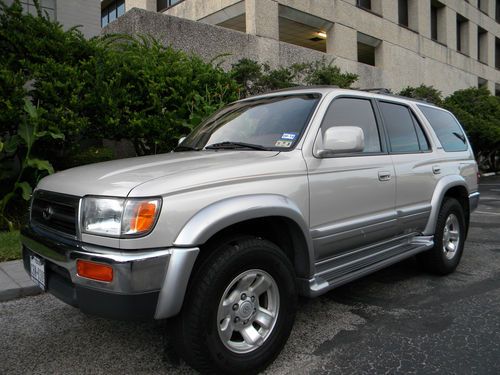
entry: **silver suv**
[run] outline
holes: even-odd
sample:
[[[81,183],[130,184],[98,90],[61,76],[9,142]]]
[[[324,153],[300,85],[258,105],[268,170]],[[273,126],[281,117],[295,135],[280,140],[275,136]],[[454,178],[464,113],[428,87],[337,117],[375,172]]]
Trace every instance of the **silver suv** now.
[[[442,276],[454,271],[462,256],[471,212],[478,206],[477,166],[469,143],[457,119],[449,112],[429,104],[400,97],[326,87],[311,87],[275,92],[242,100],[223,108],[187,136],[173,153],[113,161],[67,170],[42,179],[33,195],[29,224],[22,237],[25,268],[40,287],[83,312],[118,318],[170,318],[169,330],[175,350],[193,367],[203,372],[230,373],[252,373],[263,369],[279,354],[292,329],[298,295],[314,297],[415,254],[425,268]]]

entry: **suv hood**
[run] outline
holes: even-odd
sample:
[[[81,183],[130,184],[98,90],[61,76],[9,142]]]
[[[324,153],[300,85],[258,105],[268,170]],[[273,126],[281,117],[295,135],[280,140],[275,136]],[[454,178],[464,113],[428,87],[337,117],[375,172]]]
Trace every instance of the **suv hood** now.
[[[174,185],[178,188],[180,183],[187,185],[193,185],[188,181],[183,181],[196,175],[196,183],[206,183],[227,178],[235,178],[235,174],[244,174],[249,166],[262,163],[263,159],[275,157],[280,152],[270,151],[251,151],[222,150],[218,151],[178,152],[151,156],[137,157],[88,165],[70,169],[48,176],[41,180],[37,188],[62,193],[78,196],[91,195],[102,195],[124,197],[128,196],[132,189],[151,180],[170,177],[175,181]],[[162,190],[156,194],[165,193],[172,189],[162,186]]]

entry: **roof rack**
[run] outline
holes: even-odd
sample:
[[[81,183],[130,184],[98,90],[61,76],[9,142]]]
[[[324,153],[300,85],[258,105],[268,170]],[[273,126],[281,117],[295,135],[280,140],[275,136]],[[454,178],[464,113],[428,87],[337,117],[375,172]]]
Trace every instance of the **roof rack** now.
[[[325,89],[332,88],[330,89],[336,88],[340,88],[336,85],[303,85],[299,86],[294,86],[282,89],[274,90],[268,92],[265,94],[274,93],[288,91],[300,90],[309,89]]]
[[[366,88],[364,89],[360,89],[360,91],[370,92],[374,93],[390,95],[394,95],[390,89],[384,88]]]

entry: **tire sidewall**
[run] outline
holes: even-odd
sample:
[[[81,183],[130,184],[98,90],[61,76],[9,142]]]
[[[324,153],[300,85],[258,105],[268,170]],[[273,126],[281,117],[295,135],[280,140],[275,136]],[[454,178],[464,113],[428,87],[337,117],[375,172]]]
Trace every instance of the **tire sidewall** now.
[[[207,314],[203,318],[205,327],[206,347],[213,361],[217,363],[217,367],[232,373],[246,373],[253,372],[264,367],[276,357],[287,339],[294,320],[296,304],[296,290],[293,270],[285,260],[279,249],[275,249],[263,240],[259,245],[255,244],[243,249],[225,262],[222,266],[221,271],[213,280],[213,286],[205,299],[207,306]],[[249,353],[241,354],[231,352],[222,342],[219,336],[217,324],[217,310],[223,294],[229,284],[240,274],[251,269],[259,269],[265,271],[271,275],[277,284],[280,300],[278,318],[272,332],[261,347]],[[254,367],[258,363],[258,369]]]
[[[435,251],[439,252],[443,267],[449,270],[454,270],[458,265],[461,259],[463,252],[465,241],[466,228],[464,212],[459,202],[454,199],[447,199],[444,203],[440,213],[435,236]],[[444,228],[446,224],[446,221],[450,214],[454,214],[458,220],[460,232],[460,238],[457,250],[454,257],[450,259],[447,258],[443,249],[443,242]]]

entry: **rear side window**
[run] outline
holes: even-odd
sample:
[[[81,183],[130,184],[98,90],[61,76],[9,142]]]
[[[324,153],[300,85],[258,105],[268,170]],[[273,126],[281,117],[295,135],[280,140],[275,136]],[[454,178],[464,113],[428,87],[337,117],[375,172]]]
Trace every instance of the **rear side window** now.
[[[419,105],[419,107],[429,122],[432,127],[445,151],[449,152],[460,151],[464,151],[468,148],[465,135],[456,119],[452,115],[445,111],[435,108]]]
[[[405,153],[420,152],[420,145],[415,126],[414,120],[409,110],[406,106],[385,102],[379,102],[385,125],[388,133],[391,151],[398,153]]]
[[[339,98],[332,101],[323,119],[322,128],[323,133],[329,128],[333,126],[354,126],[362,128],[364,135],[365,147],[363,151],[365,153],[381,152],[381,147],[379,134],[376,120],[372,105],[370,100],[354,98]]]

